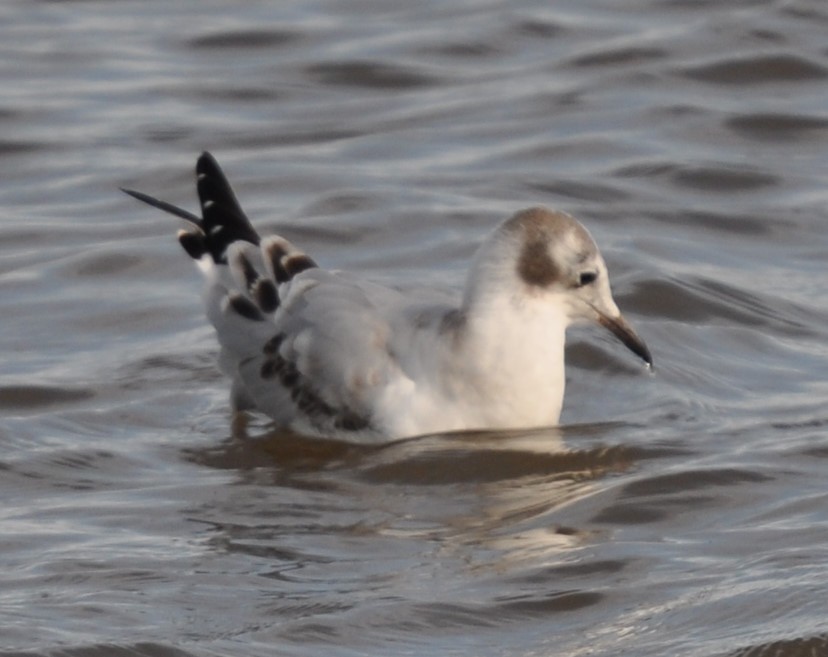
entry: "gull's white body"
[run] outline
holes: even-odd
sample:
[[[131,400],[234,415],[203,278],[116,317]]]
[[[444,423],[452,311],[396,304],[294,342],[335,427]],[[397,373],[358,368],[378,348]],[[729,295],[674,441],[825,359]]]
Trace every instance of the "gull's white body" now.
[[[649,352],[622,317],[612,299],[605,264],[587,231],[568,215],[539,208],[522,211],[496,229],[474,257],[462,295],[454,299],[426,292],[408,293],[371,283],[353,275],[321,269],[293,245],[276,236],[259,240],[244,216],[216,162],[206,153],[199,161],[199,189],[204,219],[135,192],[130,194],[196,223],[199,229],[181,240],[206,276],[205,305],[222,347],[221,367],[233,380],[233,398],[236,409],[254,408],[269,415],[279,425],[302,433],[342,437],[357,441],[374,441],[445,431],[551,426],[558,422],[565,394],[564,345],[567,326],[580,320],[602,323],[649,363]],[[199,241],[193,249],[185,242],[190,238]],[[273,292],[278,296],[275,309],[270,301]]]
[[[362,281],[343,273],[311,268],[279,286],[280,307],[269,322],[254,322],[227,310],[227,290],[241,287],[225,268],[204,257],[201,263],[206,272],[205,304],[222,346],[222,369],[234,379],[235,407],[259,409],[281,424],[303,433],[336,434],[334,423],[317,425],[293,407],[288,391],[278,382],[259,375],[267,358],[261,347],[276,334],[286,333],[279,351],[314,381],[315,390],[333,407],[346,407],[361,417],[371,415],[371,430],[349,431],[351,439],[362,440],[468,429],[551,426],[558,422],[564,394],[564,335],[567,320],[563,308],[530,297],[516,305],[511,298],[496,299],[476,309],[461,327],[451,321],[460,306],[443,299],[413,298],[400,291]]]

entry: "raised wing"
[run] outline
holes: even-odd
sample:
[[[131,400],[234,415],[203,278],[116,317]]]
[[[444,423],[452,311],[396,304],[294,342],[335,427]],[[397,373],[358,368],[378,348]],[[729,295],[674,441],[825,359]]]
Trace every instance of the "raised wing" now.
[[[245,215],[220,167],[208,152],[199,157],[195,173],[202,214],[201,218],[182,209],[134,190],[124,190],[128,195],[188,221],[192,228],[179,234],[179,241],[190,256],[197,260],[207,279],[204,296],[207,314],[222,346],[221,368],[235,380],[233,397],[236,408],[254,407],[273,417],[280,424],[302,431],[322,434],[336,432],[374,433],[382,430],[376,418],[376,396],[392,379],[405,380],[390,346],[389,309],[402,303],[402,297],[394,290],[357,281],[317,267],[316,262],[285,239],[277,236],[260,238]]]

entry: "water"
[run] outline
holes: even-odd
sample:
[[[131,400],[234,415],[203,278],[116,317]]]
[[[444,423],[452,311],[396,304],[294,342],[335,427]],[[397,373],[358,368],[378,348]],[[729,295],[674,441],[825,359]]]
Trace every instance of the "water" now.
[[[295,655],[647,655],[739,656],[828,654],[828,495],[824,475],[828,461],[828,296],[825,265],[828,152],[828,9],[821,0],[481,2],[321,1],[266,2],[11,2],[0,7],[0,336],[0,650],[2,655],[118,656]],[[572,332],[563,428],[503,435],[434,436],[372,449],[273,433],[259,417],[246,426],[228,416],[227,385],[213,365],[216,347],[199,305],[199,277],[173,239],[176,222],[117,193],[125,185],[194,208],[192,166],[203,148],[217,154],[257,226],[282,232],[328,266],[363,270],[380,281],[459,285],[473,249],[497,221],[523,207],[541,203],[571,211],[591,229],[612,271],[617,301],[653,350],[657,371],[649,377],[625,349],[597,331]]]

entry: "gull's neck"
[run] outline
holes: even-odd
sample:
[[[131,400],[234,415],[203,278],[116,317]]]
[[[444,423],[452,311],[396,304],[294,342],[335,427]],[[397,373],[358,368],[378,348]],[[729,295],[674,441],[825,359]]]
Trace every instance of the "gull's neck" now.
[[[468,375],[482,403],[479,407],[486,416],[488,426],[503,427],[549,426],[558,423],[565,388],[564,355],[565,330],[569,322],[563,301],[560,297],[529,293],[519,287],[513,278],[511,288],[477,288],[465,297],[462,312],[464,319],[459,354],[464,360]]]

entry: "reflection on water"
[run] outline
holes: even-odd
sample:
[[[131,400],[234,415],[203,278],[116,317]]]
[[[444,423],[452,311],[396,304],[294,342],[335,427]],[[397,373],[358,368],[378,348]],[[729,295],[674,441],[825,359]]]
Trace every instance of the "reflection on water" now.
[[[468,2],[412,3],[357,0],[231,5],[223,0],[157,3],[5,2],[0,7],[0,442],[0,591],[2,655],[423,655],[824,655],[828,524],[825,486],[828,306],[825,287],[828,11],[822,0],[735,2]],[[570,211],[589,227],[609,264],[616,299],[659,358],[655,374],[644,374],[606,336],[577,328],[569,334],[565,427],[549,431],[428,436],[372,448],[273,433],[254,416],[249,424],[228,417],[227,384],[215,367],[215,342],[202,314],[198,275],[174,242],[176,222],[125,202],[116,187],[145,189],[192,208],[190,164],[203,149],[213,150],[233,175],[242,204],[265,232],[279,230],[329,267],[355,269],[386,283],[459,287],[474,248],[497,222],[522,207],[544,204]]]
[[[666,457],[673,450],[601,445],[608,426],[512,433],[477,433],[425,436],[380,446],[352,445],[271,431],[251,437],[239,422],[234,436],[220,444],[186,452],[187,460],[212,468],[231,470],[235,485],[215,493],[207,503],[187,511],[187,517],[210,528],[210,546],[229,555],[240,554],[269,563],[267,577],[281,581],[284,601],[272,609],[286,626],[279,634],[291,641],[330,642],[348,627],[349,640],[372,628],[395,634],[404,626],[451,632],[477,625],[493,628],[505,622],[569,612],[597,604],[605,597],[598,589],[580,587],[579,580],[601,578],[626,567],[621,560],[577,565],[569,562],[568,552],[587,547],[597,539],[593,529],[557,521],[556,512],[606,488],[604,479],[635,467],[639,459]],[[474,578],[482,588],[472,601],[462,591],[462,580]],[[312,623],[303,619],[309,604],[314,608]]]

